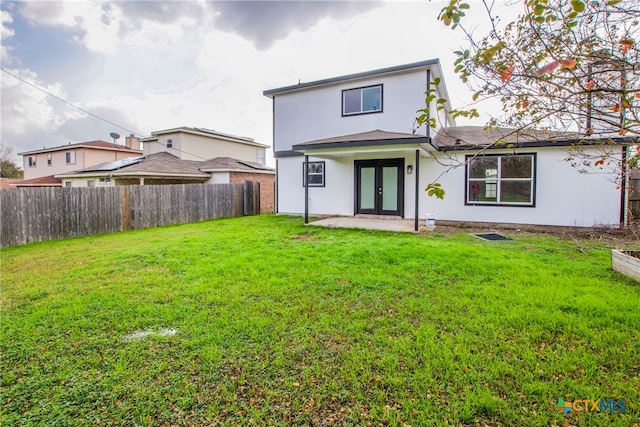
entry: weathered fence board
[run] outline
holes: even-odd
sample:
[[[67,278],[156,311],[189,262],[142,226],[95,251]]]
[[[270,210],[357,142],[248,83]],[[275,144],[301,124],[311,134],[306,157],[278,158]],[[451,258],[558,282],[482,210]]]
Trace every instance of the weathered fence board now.
[[[247,181],[243,184],[218,184],[206,185],[200,184],[71,188],[49,187],[6,189],[0,190],[0,248],[34,242],[147,228],[200,221],[210,219],[259,214],[259,183]]]

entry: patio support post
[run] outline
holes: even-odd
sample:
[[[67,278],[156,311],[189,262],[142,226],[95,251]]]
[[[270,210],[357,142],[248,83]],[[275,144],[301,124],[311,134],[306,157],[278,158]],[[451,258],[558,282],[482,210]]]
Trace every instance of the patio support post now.
[[[420,170],[419,163],[419,149],[416,149],[415,154],[415,211],[414,230],[417,232],[419,229],[419,217],[418,219],[419,213],[419,174]]]
[[[305,165],[304,167],[304,171],[305,177],[304,175],[305,188],[304,192],[305,194],[305,204],[304,223],[308,225],[308,178],[309,162],[308,155],[305,155],[304,158]]]

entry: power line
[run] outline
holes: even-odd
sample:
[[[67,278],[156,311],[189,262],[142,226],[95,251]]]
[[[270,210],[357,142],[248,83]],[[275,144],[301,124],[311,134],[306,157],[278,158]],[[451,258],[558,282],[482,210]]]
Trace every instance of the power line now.
[[[119,128],[139,137],[144,138],[141,133],[129,129],[97,115],[78,106],[46,90],[14,74],[2,67],[0,67],[1,70],[22,82],[60,101],[93,117]],[[187,152],[173,147],[170,147],[174,150],[189,155],[200,158],[204,160],[209,160],[204,157],[196,154]],[[158,144],[163,146],[167,149],[166,144],[160,142],[158,137]]]
[[[138,132],[133,131],[97,115],[76,105],[28,81],[14,74],[2,67],[0,67],[1,70],[22,82],[62,102],[87,114],[93,117],[117,127],[128,132],[136,135],[142,137],[142,135]]]

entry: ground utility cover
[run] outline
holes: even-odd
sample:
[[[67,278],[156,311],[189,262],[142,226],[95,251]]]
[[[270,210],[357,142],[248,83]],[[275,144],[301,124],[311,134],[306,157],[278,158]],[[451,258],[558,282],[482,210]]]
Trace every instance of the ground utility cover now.
[[[472,234],[475,236],[488,241],[505,241],[514,240],[510,238],[505,236],[498,233],[492,232],[494,233],[482,233]]]

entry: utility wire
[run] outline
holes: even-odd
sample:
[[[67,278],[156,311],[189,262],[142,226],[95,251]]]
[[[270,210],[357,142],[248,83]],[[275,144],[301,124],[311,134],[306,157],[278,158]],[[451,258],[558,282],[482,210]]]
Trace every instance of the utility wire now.
[[[0,67],[1,70],[17,79],[22,82],[62,102],[87,114],[93,117],[117,127],[130,133],[132,133],[140,137],[143,136],[139,133],[126,128],[106,119],[95,114],[69,102],[62,98],[32,83],[14,74],[2,67]]]
[[[124,127],[84,109],[52,93],[22,78],[2,67],[0,67],[1,70],[22,82],[60,101],[93,117],[117,127],[139,137],[144,138],[141,133],[129,129]],[[208,160],[207,158],[172,147],[172,149],[188,155],[200,158],[204,160]],[[165,143],[160,142],[158,137],[158,144],[167,148]]]

